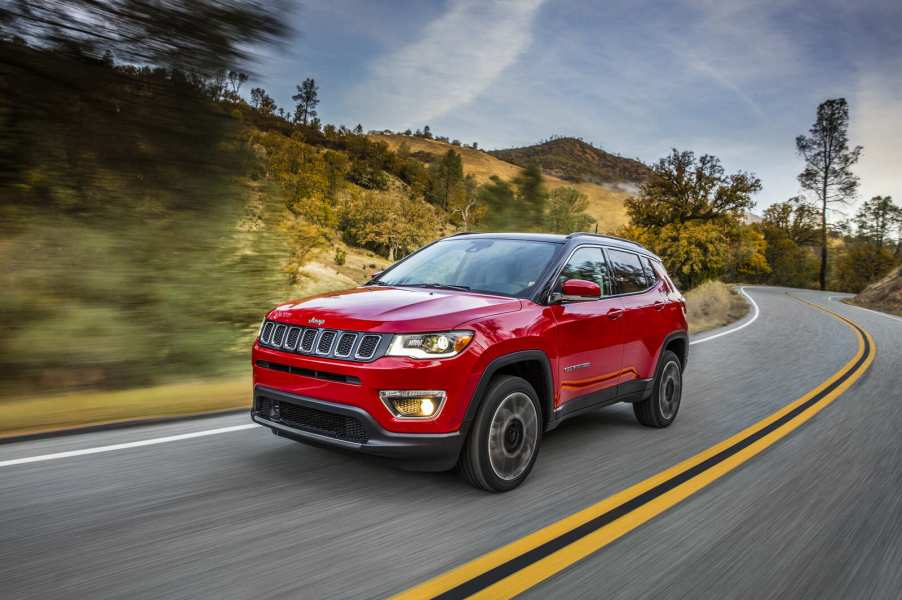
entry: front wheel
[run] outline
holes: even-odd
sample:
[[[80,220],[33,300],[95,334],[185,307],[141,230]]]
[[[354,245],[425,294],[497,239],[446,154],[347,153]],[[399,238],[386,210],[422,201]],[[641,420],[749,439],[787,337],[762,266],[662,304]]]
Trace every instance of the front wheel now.
[[[651,396],[644,400],[633,404],[634,413],[638,421],[643,425],[650,427],[661,428],[669,426],[675,419],[681,402],[682,382],[682,365],[678,357],[672,351],[665,351],[662,356]]]
[[[535,391],[525,379],[512,376],[502,376],[493,381],[477,414],[461,456],[459,466],[463,475],[472,485],[493,492],[509,491],[522,483],[531,471],[537,456],[542,432],[542,422],[541,411]]]

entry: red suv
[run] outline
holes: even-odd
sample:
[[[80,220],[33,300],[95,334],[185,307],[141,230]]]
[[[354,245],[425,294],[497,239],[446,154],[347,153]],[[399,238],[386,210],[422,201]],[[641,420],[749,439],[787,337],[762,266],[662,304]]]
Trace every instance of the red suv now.
[[[684,300],[656,256],[635,243],[613,237],[583,234],[466,234],[440,239],[396,263],[361,287],[279,305],[267,315],[253,349],[254,400],[251,419],[283,437],[315,445],[342,448],[399,460],[404,467],[426,470],[447,470],[457,465],[471,484],[493,491],[506,491],[519,485],[528,475],[536,459],[542,436],[569,417],[616,402],[631,402],[640,424],[665,428],[676,418],[689,347]]]

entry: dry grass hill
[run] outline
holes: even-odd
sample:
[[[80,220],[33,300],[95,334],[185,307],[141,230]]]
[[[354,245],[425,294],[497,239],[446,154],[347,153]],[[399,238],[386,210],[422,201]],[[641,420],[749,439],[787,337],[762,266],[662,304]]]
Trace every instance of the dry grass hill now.
[[[456,146],[440,141],[394,134],[371,134],[369,138],[387,143],[395,151],[402,143],[406,143],[415,156],[420,154],[436,156],[444,154],[451,148],[461,154],[465,173],[473,175],[479,183],[485,183],[493,174],[505,180],[511,180],[522,170],[521,166],[501,159],[487,152],[470,148]],[[597,222],[599,232],[611,233],[628,223],[623,203],[630,194],[612,184],[601,185],[597,183],[586,181],[578,182],[565,180],[546,171],[546,183],[552,189],[563,186],[575,187],[589,198],[589,206],[586,212]]]
[[[492,155],[507,162],[524,167],[532,162],[540,165],[545,173],[569,181],[595,183],[601,185],[630,188],[644,181],[650,173],[649,168],[638,160],[625,158],[609,153],[579,139],[571,137],[559,137],[532,146],[490,151]]]

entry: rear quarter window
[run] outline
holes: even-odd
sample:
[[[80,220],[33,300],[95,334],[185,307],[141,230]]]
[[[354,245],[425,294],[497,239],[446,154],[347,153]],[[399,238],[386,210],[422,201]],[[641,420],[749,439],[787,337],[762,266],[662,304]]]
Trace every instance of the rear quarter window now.
[[[646,272],[638,254],[611,249],[607,250],[609,256],[614,279],[618,286],[620,294],[634,293],[643,291],[649,288]]]

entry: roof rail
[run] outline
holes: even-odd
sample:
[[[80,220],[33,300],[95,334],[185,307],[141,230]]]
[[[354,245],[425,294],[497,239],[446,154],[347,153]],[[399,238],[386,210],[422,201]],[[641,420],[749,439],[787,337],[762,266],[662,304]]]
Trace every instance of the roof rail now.
[[[458,232],[454,233],[446,237],[454,237],[464,235],[473,234],[477,232],[465,231],[461,231],[463,232]]]

